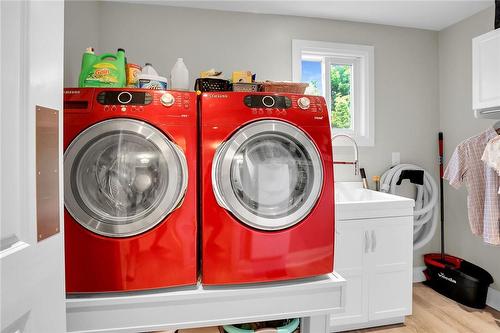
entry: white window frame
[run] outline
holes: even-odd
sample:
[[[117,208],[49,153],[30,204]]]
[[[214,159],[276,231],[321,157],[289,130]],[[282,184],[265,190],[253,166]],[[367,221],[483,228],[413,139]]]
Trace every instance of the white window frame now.
[[[375,119],[374,96],[374,46],[326,42],[320,41],[298,40],[293,39],[292,42],[292,81],[301,83],[302,63],[303,58],[321,59],[322,65],[323,91],[329,111],[331,111],[330,80],[326,78],[326,72],[330,67],[331,64],[347,64],[353,66],[352,75],[351,100],[351,129],[344,129],[332,128],[332,134],[347,134],[353,137],[359,146],[374,146],[375,142]],[[336,144],[341,145],[340,139]]]

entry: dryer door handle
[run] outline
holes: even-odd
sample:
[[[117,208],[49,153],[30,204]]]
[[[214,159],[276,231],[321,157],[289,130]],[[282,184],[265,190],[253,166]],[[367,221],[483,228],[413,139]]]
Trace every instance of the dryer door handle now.
[[[212,161],[212,174],[211,172],[212,187],[215,198],[218,205],[227,210],[229,210],[229,209],[223,198],[223,194],[221,192],[219,188],[218,176],[219,170],[217,166],[218,166],[220,157],[220,153],[222,150],[226,142],[222,142],[216,150],[215,153],[214,157]]]

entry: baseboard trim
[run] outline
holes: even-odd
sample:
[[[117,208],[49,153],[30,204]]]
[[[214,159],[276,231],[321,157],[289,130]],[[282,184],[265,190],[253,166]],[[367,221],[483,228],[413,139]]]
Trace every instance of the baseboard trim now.
[[[490,287],[488,291],[488,295],[487,297],[486,304],[492,308],[498,311],[500,311],[500,291],[494,289]]]
[[[426,267],[424,266],[416,266],[418,267],[413,267],[413,283],[419,283],[425,281],[425,276],[423,272],[424,271]]]
[[[486,302],[487,305],[494,309],[498,311],[500,311],[500,291],[494,289],[490,287],[488,290],[488,294]],[[426,267],[424,266],[416,266],[418,267],[413,267],[413,283],[419,283],[425,281],[425,276],[423,272],[424,271]]]

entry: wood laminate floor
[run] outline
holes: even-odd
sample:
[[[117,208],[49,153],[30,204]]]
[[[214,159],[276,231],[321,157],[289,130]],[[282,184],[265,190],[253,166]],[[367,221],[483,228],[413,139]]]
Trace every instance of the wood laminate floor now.
[[[430,288],[422,284],[414,284],[413,297],[413,315],[406,318],[405,325],[395,325],[354,331],[350,331],[350,333],[440,333],[500,333],[500,312],[488,307],[483,310],[472,309],[461,305],[437,293]]]

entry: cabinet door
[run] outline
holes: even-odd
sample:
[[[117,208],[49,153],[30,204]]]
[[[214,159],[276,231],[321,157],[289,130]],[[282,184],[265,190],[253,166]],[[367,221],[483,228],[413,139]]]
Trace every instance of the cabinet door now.
[[[345,291],[345,312],[340,313],[331,316],[331,326],[346,325],[368,321],[368,292],[366,264],[366,253],[369,248],[368,234],[365,229],[366,222],[362,221],[338,221],[336,227],[335,256],[335,271],[347,280]]]
[[[373,219],[368,224],[370,239],[369,259],[367,265],[370,266],[369,280],[369,320],[376,320],[407,315],[411,314],[412,296],[412,267],[413,245],[413,217],[397,217],[395,218]]]
[[[473,39],[473,109],[500,109],[500,30],[495,30],[480,36]]]

